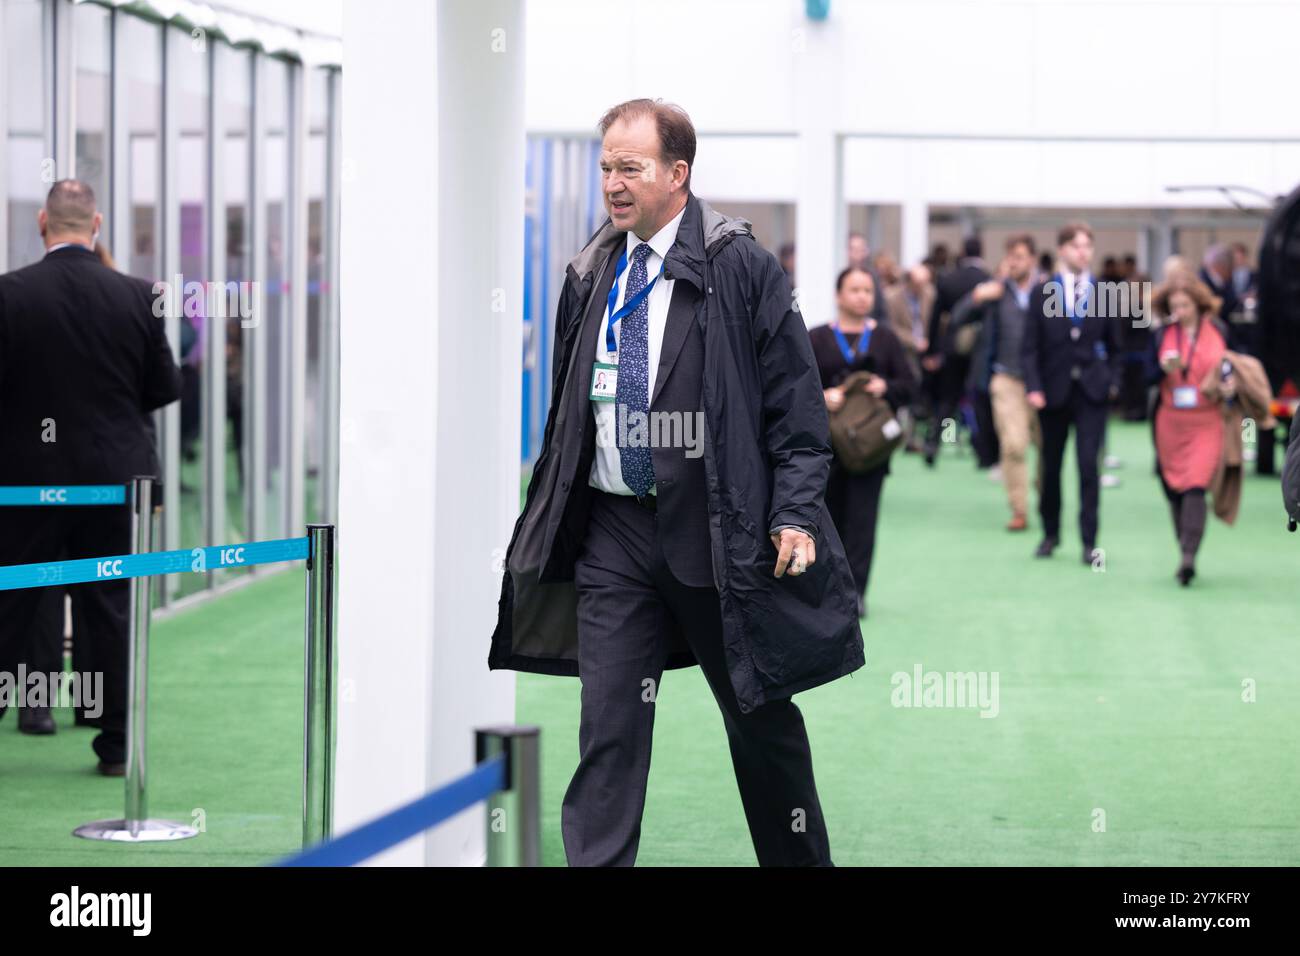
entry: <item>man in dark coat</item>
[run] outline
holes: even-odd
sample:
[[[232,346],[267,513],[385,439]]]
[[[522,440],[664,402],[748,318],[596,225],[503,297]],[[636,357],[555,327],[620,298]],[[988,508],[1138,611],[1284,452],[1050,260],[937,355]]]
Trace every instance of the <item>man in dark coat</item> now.
[[[149,413],[179,398],[181,380],[148,282],[122,275],[101,262],[93,249],[102,219],[91,188],[75,179],[55,182],[38,219],[47,254],[38,262],[0,277],[0,485],[122,485],[134,476],[160,473]],[[120,776],[125,772],[128,680],[128,583],[126,579],[73,585],[74,606],[80,609],[77,638],[89,641],[96,671],[103,672],[101,732],[92,743],[102,774]],[[130,551],[130,510],[126,507],[22,507],[0,508],[0,566],[119,555]],[[40,621],[41,589],[0,591],[0,672],[12,673],[18,663],[30,661],[30,641]]]
[[[925,370],[934,413],[925,443],[925,462],[932,467],[938,452],[945,421],[956,418],[971,366],[971,356],[960,353],[956,348],[957,326],[951,320],[952,311],[961,299],[990,276],[982,258],[982,242],[976,235],[964,240],[963,255],[955,268],[938,276],[929,324],[928,347],[921,361]],[[991,409],[988,422],[980,422],[979,426],[986,429],[979,439],[978,459],[982,467],[990,466],[996,458],[996,443],[990,445]]]
[[[612,108],[601,121],[603,190],[610,218],[569,264],[557,311],[552,399],[542,446],[506,556],[499,619],[489,654],[489,667],[581,677],[580,760],[563,802],[562,831],[570,865],[631,865],[636,859],[651,749],[655,694],[663,670],[699,664],[723,713],[739,790],[758,861],[763,865],[831,865],[828,837],[814,784],[809,743],[793,694],[831,681],[865,664],[851,572],[823,499],[832,454],[824,400],[805,325],[793,307],[790,283],[774,257],[755,242],[747,221],[723,217],[692,195],[688,184],[695,151],[695,132],[684,111],[658,101],[636,100]],[[676,442],[655,421],[681,424]]]

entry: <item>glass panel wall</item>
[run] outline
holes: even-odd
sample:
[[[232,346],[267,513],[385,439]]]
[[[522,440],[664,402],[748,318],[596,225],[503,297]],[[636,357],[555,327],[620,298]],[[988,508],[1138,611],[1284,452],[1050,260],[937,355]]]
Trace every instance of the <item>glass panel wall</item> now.
[[[75,175],[91,187],[99,205],[107,220],[112,111],[110,73],[111,57],[111,12],[104,7],[83,3],[74,7],[75,73],[74,97],[76,166]]]
[[[125,132],[127,142],[124,154],[127,168],[119,171],[114,181],[127,191],[130,221],[130,249],[112,251],[120,268],[135,276],[157,280],[162,276],[161,251],[162,95],[163,75],[161,26],[136,17],[118,16],[116,29],[121,33],[122,67],[125,71]]]
[[[5,147],[7,151],[3,201],[7,203],[7,269],[17,268],[40,259],[44,248],[37,228],[37,215],[55,178],[51,155],[52,57],[50,39],[44,27],[44,4],[39,0],[0,0],[5,3],[1,70],[5,71],[7,132]]]
[[[251,250],[252,148],[252,52],[223,45],[216,48],[218,102],[224,139],[220,154],[224,217],[225,245],[224,280],[246,290],[253,279]],[[245,541],[253,537],[250,521],[251,510],[247,490],[251,467],[246,398],[250,393],[251,362],[246,361],[245,340],[255,329],[242,327],[241,317],[230,310],[225,318],[226,400],[225,434],[217,439],[222,441],[225,455],[226,527],[219,536],[222,541]],[[226,299],[232,305],[247,300],[243,294],[236,300]]]
[[[308,135],[306,147],[307,255],[307,332],[305,434],[305,455],[306,473],[304,483],[306,521],[324,521],[325,515],[320,496],[322,474],[326,464],[324,452],[328,425],[328,411],[323,362],[323,339],[326,321],[325,312],[330,291],[325,269],[325,222],[328,179],[328,158],[330,71],[322,69],[308,71]]]
[[[289,194],[290,160],[290,70],[287,62],[269,57],[264,64],[258,102],[266,118],[261,147],[265,192],[264,317],[259,333],[266,352],[265,404],[266,410],[266,483],[263,489],[268,537],[287,536],[287,504],[288,431],[290,318],[288,244],[290,240]]]
[[[193,282],[206,283],[208,276],[208,204],[209,69],[207,45],[191,41],[189,34],[169,27],[169,51],[174,57],[174,79],[178,84],[176,117],[178,136],[175,177],[176,196],[171,199],[177,209],[180,272],[187,287]],[[180,411],[181,464],[180,469],[181,547],[189,548],[211,544],[205,523],[204,495],[206,483],[205,452],[202,430],[205,406],[204,389],[206,309],[203,296],[186,295],[180,324],[182,387]],[[180,590],[184,594],[208,586],[209,575],[181,575]]]
[[[167,324],[182,370],[182,399],[156,416],[170,496],[166,500],[166,547],[182,548],[302,534],[289,524],[289,499],[302,479],[304,518],[320,520],[334,513],[332,473],[337,461],[337,424],[329,405],[337,401],[336,352],[338,181],[329,169],[337,160],[337,68],[312,67],[250,47],[233,47],[215,30],[197,34],[179,23],[161,23],[131,5],[87,0],[0,0],[3,17],[0,39],[0,208],[4,213],[0,271],[31,264],[44,253],[35,218],[53,181],[74,174],[90,183],[105,221],[100,239],[120,270],[144,279],[183,283],[171,299],[178,312]],[[257,305],[256,320],[244,329],[238,307],[217,319],[205,294],[215,279],[239,291],[229,305]],[[206,590],[234,572],[169,575],[167,600]],[[295,305],[304,312],[304,333],[294,334]],[[304,408],[291,407],[295,394],[304,394]],[[59,155],[76,170],[55,167]]]

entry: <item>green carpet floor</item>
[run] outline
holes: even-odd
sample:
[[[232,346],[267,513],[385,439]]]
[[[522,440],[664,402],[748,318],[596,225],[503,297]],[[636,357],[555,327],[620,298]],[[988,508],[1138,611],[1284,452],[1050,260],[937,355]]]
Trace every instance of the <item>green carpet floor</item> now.
[[[898,456],[885,490],[865,635],[868,666],[848,678],[797,696],[812,742],[817,780],[836,864],[1295,865],[1300,862],[1299,661],[1295,649],[1300,598],[1300,537],[1285,533],[1277,481],[1250,477],[1237,527],[1211,521],[1192,588],[1184,590],[1172,578],[1178,559],[1168,512],[1153,474],[1147,427],[1113,422],[1110,449],[1123,459],[1120,487],[1103,490],[1099,543],[1105,550],[1104,572],[1080,563],[1073,462],[1068,460],[1063,546],[1050,561],[1031,558],[1038,533],[1008,534],[1002,488],[974,471],[970,455],[948,453],[931,472],[914,455]],[[102,846],[69,836],[80,822],[121,813],[122,782],[93,775],[89,731],[72,729],[66,712],[53,739],[20,736],[10,715],[0,725],[0,864],[256,864],[293,851],[299,838],[301,734],[301,576],[290,572],[255,584],[156,625],[152,671],[151,804],[153,814],[191,821],[199,810],[207,831],[195,840],[155,847]],[[719,712],[697,668],[666,674],[658,697],[656,738],[638,862],[644,865],[754,865]],[[559,806],[577,758],[578,682],[524,674],[518,681],[518,721],[542,726],[544,862],[564,865]],[[973,708],[902,708],[891,705],[891,676],[922,670],[997,673],[1000,711],[986,720]]]
[[[174,843],[134,846],[98,843],[71,836],[73,828],[88,821],[123,816],[124,780],[98,776],[91,744],[96,730],[73,727],[71,710],[56,711],[59,732],[50,738],[21,735],[10,713],[0,723],[0,865],[256,865],[300,849],[303,699],[303,572],[288,569],[153,625],[150,644],[149,815],[201,827],[199,837]]]

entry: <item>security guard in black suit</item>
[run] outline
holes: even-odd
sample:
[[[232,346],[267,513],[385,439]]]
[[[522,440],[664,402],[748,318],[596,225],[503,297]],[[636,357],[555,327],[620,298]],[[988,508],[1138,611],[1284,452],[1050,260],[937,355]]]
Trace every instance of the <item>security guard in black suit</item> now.
[[[0,277],[0,485],[123,485],[134,475],[160,473],[148,413],[179,398],[180,377],[149,282],[124,276],[101,262],[93,249],[102,222],[91,187],[74,179],[55,183],[37,220],[47,251],[43,260]],[[130,550],[130,519],[128,507],[16,507],[0,509],[0,566],[124,554]],[[124,773],[128,666],[128,581],[117,580],[74,585],[82,615],[77,634],[91,640],[96,669],[102,673],[102,729],[93,744],[102,774]],[[38,630],[41,589],[0,591],[0,670],[12,674],[28,656],[32,634]]]

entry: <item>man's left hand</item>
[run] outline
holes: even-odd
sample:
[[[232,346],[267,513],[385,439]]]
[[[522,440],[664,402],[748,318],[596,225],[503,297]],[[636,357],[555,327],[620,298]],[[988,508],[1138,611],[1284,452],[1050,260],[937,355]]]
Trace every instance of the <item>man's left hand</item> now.
[[[777,535],[772,535],[771,540],[778,553],[778,557],[774,572],[774,576],[779,578],[788,572],[791,576],[801,574],[816,561],[815,542],[809,535],[796,529],[786,528]]]

